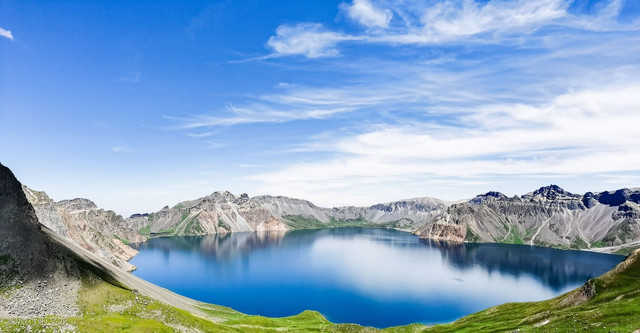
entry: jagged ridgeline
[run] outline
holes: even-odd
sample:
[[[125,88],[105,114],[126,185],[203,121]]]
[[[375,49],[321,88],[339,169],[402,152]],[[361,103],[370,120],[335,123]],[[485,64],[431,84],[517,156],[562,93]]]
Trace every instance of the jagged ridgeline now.
[[[424,238],[460,242],[490,242],[537,245],[564,248],[585,249],[626,254],[640,246],[639,209],[640,191],[625,189],[609,192],[572,194],[552,184],[521,196],[508,197],[498,192],[489,192],[467,201],[454,204],[429,197],[404,200],[365,207],[342,207],[328,208],[318,207],[309,201],[279,196],[262,196],[250,197],[246,194],[236,196],[227,191],[215,192],[208,196],[178,203],[154,213],[136,214],[124,219],[112,211],[100,209],[88,199],[77,199],[54,202],[46,194],[23,187],[26,196],[33,205],[41,223],[124,270],[136,269],[127,261],[138,253],[126,244],[145,241],[149,237],[181,236],[254,231],[281,231],[301,229],[353,226],[393,228],[412,232]]]
[[[278,196],[259,196],[251,198],[246,194],[236,196],[226,191],[215,192],[208,196],[198,199],[180,202],[171,208],[167,206],[155,213],[135,214],[128,218],[123,218],[112,211],[99,208],[90,200],[80,198],[55,202],[48,197],[45,192],[35,191],[23,185],[23,191],[33,206],[41,223],[89,251],[128,271],[136,268],[127,261],[138,252],[126,245],[130,243],[143,242],[149,237],[158,237],[204,235],[220,233],[262,231],[284,231],[296,229],[321,228],[345,226],[386,227],[412,231],[422,226],[444,211],[447,206],[445,202],[430,198],[411,199],[368,207],[353,207],[321,208],[308,201]]]
[[[570,193],[555,185],[551,185],[521,196],[508,197],[498,192],[490,192],[476,197],[469,201],[451,205],[440,215],[417,232],[421,237],[453,241],[512,243],[580,249],[598,249],[604,252],[612,252],[627,253],[640,246],[640,190],[621,189],[616,191],[595,193],[589,192],[583,195]]]

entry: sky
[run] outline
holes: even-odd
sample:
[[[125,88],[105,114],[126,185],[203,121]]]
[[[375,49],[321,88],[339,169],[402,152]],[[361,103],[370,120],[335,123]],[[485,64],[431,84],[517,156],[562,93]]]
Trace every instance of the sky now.
[[[46,191],[54,200],[84,197],[121,214],[153,211],[224,189],[236,193],[283,195],[307,199],[321,206],[365,205],[423,196],[459,201],[492,190],[518,196],[549,184],[557,184],[571,192],[580,193],[640,186],[640,0],[502,0],[186,1],[60,1],[0,0],[0,162],[12,169],[20,181],[33,189]]]

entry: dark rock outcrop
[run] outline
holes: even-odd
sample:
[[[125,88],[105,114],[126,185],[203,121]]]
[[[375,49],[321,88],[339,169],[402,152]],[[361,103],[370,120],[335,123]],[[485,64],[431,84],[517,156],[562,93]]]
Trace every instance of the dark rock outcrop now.
[[[47,315],[72,316],[78,312],[76,304],[77,294],[80,284],[80,273],[78,263],[68,250],[51,239],[42,231],[35,212],[23,193],[21,185],[9,169],[0,164],[0,287],[6,290],[13,290],[0,297],[0,317],[42,317]],[[46,290],[60,290],[57,294],[47,293]]]

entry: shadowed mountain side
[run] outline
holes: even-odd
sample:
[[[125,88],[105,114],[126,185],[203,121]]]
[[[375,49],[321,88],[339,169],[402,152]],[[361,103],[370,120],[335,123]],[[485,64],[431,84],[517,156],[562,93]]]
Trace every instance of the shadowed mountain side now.
[[[9,169],[0,164],[0,288],[6,291],[4,297],[0,297],[0,317],[37,317],[49,315],[72,316],[78,312],[76,304],[77,294],[80,284],[80,273],[77,260],[63,247],[42,232],[34,210],[23,194],[20,184]],[[59,293],[51,294],[45,291],[50,289],[59,290]]]
[[[74,242],[43,226],[38,222],[35,211],[24,195],[21,185],[9,169],[0,164],[0,274],[0,287],[9,292],[4,297],[0,297],[0,317],[38,317],[49,315],[68,317],[78,315],[77,298],[83,276],[90,274],[103,278],[107,281],[127,288],[190,312],[201,312],[197,306],[200,303],[173,293],[138,278],[120,269],[111,263],[80,247]]]

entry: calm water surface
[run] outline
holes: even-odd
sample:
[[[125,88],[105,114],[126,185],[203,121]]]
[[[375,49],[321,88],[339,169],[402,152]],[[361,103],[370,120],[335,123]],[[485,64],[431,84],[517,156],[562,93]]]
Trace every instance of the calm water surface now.
[[[598,276],[615,266],[624,257],[586,252],[557,250],[539,247],[495,244],[463,244],[455,245],[431,242],[407,233],[384,229],[338,228],[333,229],[292,231],[285,233],[239,233],[223,236],[161,238],[151,239],[145,244],[133,244],[141,253],[130,261],[139,268],[133,274],[178,293],[202,301],[231,307],[245,313],[277,317],[294,315],[306,309],[317,310],[334,322],[348,322],[377,327],[385,327],[418,322],[428,324],[449,322],[468,314],[505,302],[543,300],[575,288],[591,277]]]

